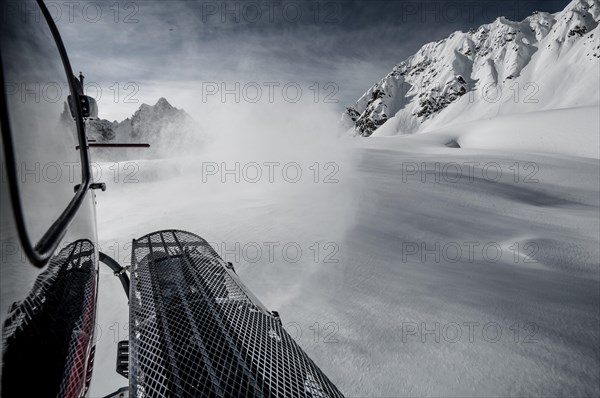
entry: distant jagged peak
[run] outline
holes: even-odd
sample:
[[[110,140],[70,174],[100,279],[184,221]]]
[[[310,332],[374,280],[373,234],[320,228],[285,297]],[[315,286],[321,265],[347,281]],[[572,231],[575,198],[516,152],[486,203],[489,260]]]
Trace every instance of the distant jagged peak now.
[[[160,117],[186,113],[183,109],[179,109],[171,105],[166,98],[160,97],[154,105],[149,105],[143,102],[142,104],[132,117],[132,119],[136,119],[142,117]]]
[[[169,109],[176,108],[171,105],[164,97],[160,97],[154,106],[160,109]]]
[[[160,97],[153,106],[146,103],[142,103],[139,108],[174,108],[165,97]]]
[[[154,105],[149,105],[143,102],[133,115],[120,122],[115,121],[111,122],[107,120],[95,120],[87,122],[87,133],[99,141],[110,141],[115,139],[127,142],[139,140],[143,138],[150,140],[159,137],[168,130],[172,129],[181,128],[192,123],[192,118],[182,109],[178,109],[170,104],[166,98],[160,97]]]

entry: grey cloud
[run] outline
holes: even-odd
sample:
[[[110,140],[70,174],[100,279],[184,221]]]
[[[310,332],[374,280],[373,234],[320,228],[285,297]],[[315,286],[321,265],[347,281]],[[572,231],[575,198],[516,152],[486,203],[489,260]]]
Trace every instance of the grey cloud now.
[[[339,88],[338,98],[340,109],[351,104],[368,88],[401,61],[427,42],[440,39],[457,30],[465,30],[493,20],[499,12],[511,19],[522,19],[536,9],[556,11],[565,7],[567,0],[545,1],[508,0],[503,2],[479,1],[333,1],[307,1],[288,0],[281,2],[250,1],[225,2],[217,1],[151,1],[119,2],[116,8],[113,2],[79,2],[82,11],[88,3],[103,10],[102,18],[94,23],[81,12],[74,12],[73,23],[64,16],[57,21],[70,55],[75,70],[83,70],[88,79],[104,86],[108,95],[100,100],[101,111],[105,109],[109,118],[122,118],[133,112],[139,104],[109,101],[115,95],[109,88],[111,84],[134,82],[140,87],[136,97],[142,102],[153,103],[160,96],[177,95],[175,88],[195,87],[203,81],[225,81],[334,82]],[[283,14],[285,8],[291,13],[295,9],[302,9],[303,16],[294,20]],[[257,6],[263,8],[263,15],[258,19],[248,11]],[[267,12],[270,6],[274,13],[272,18]],[[178,98],[168,98],[177,106]]]

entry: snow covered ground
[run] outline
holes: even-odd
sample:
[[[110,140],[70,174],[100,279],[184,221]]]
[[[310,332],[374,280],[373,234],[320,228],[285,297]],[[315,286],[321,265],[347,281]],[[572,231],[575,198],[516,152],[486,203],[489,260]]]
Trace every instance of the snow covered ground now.
[[[597,109],[576,111],[586,122],[583,141],[569,131],[545,135],[550,142],[539,144],[540,131],[559,129],[550,119],[529,115],[533,124],[514,118],[402,137],[375,137],[360,140],[326,139],[318,132],[309,135],[264,133],[260,141],[251,135],[220,136],[218,141],[194,157],[103,164],[101,179],[109,184],[107,192],[97,194],[101,249],[128,263],[131,239],[159,229],[175,228],[193,231],[216,245],[222,256],[233,262],[240,277],[270,310],[278,310],[288,331],[348,397],[417,396],[592,396],[600,394],[599,304],[600,296],[600,167],[598,156]],[[106,268],[101,274],[99,336],[91,397],[98,397],[125,385],[127,381],[114,373],[115,341],[127,338],[127,308],[119,283]],[[305,125],[289,124],[288,128],[311,131],[310,121]],[[270,177],[265,162],[278,162]],[[462,148],[449,148],[445,144],[454,138]],[[224,168],[233,169],[239,161],[239,171],[223,175]],[[263,176],[255,183],[256,167],[257,162]],[[575,121],[572,114],[563,114],[564,119]],[[279,127],[285,120],[269,120]],[[483,140],[475,132],[487,134]]]

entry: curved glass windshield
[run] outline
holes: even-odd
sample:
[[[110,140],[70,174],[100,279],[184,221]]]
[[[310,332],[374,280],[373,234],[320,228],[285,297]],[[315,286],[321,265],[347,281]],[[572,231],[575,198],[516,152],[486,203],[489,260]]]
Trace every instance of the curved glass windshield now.
[[[3,19],[0,29],[0,35],[6,95],[17,169],[17,177],[26,227],[31,243],[35,245],[70,202],[74,195],[74,187],[82,181],[76,124],[67,104],[67,98],[70,93],[66,74],[59,51],[51,32],[40,10],[36,7],[32,12],[19,13]]]

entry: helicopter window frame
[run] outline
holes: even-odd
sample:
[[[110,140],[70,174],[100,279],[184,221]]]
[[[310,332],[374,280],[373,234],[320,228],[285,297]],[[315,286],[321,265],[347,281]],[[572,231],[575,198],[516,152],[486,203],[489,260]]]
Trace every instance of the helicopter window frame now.
[[[75,121],[79,145],[82,179],[71,200],[36,244],[32,242],[27,230],[18,181],[18,172],[9,117],[6,88],[1,53],[0,55],[0,117],[0,126],[3,141],[5,166],[12,210],[21,246],[32,265],[38,268],[42,268],[47,264],[65,235],[67,230],[81,207],[91,183],[91,176],[90,161],[84,122],[80,101],[74,101]],[[54,22],[51,15],[42,0],[35,0],[37,4],[57,46],[66,75],[72,98],[79,98],[78,93],[72,70],[65,47],[57,27]]]

